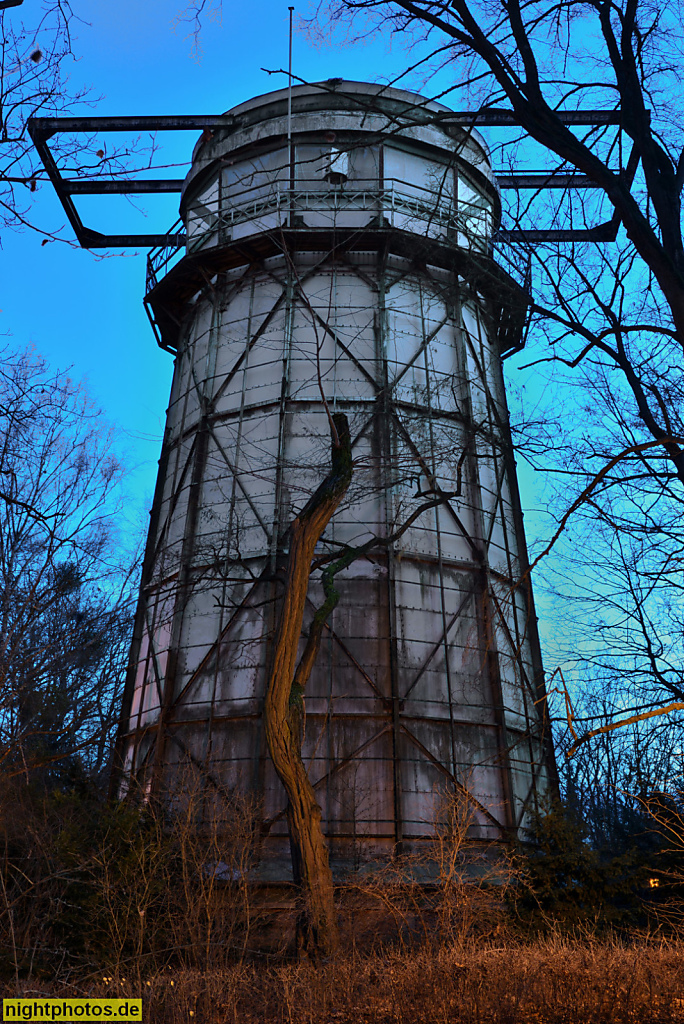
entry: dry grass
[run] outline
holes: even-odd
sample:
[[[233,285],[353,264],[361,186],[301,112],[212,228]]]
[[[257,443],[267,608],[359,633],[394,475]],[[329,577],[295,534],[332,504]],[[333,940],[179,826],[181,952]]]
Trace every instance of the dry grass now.
[[[84,804],[68,802],[6,806],[3,856],[0,862],[0,967],[6,980],[2,996],[143,996],[145,1024],[578,1024],[684,1022],[684,940],[600,940],[588,929],[579,937],[564,939],[549,919],[547,937],[523,940],[505,899],[508,887],[525,890],[526,878],[514,860],[490,862],[466,844],[468,817],[456,801],[446,804],[426,855],[361,872],[347,880],[337,893],[345,952],[320,966],[288,960],[295,909],[291,893],[265,897],[248,882],[259,815],[244,802],[208,807],[206,792],[187,786],[173,814],[123,807],[91,809],[93,820],[83,823]]]
[[[135,984],[119,975],[76,986],[21,984],[21,996],[76,995],[108,996],[125,995],[144,997],[144,1020],[153,1024],[340,1024],[551,1024],[601,1024],[608,1022],[646,1023],[684,1021],[684,948],[680,944],[571,942],[554,938],[530,944],[511,943],[502,948],[472,944],[460,947],[350,955],[317,968],[308,964],[255,962],[238,964],[211,972],[167,971]],[[14,985],[2,994],[16,995]]]

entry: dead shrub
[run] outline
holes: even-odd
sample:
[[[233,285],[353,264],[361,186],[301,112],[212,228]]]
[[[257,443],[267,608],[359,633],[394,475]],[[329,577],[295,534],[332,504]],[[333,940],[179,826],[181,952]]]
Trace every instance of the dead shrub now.
[[[429,825],[429,833],[412,851],[381,865],[364,865],[347,877],[340,889],[343,932],[359,947],[379,940],[447,947],[461,945],[473,936],[504,935],[507,925],[506,895],[521,876],[520,869],[511,852],[501,845],[487,844],[472,835],[476,828],[472,804],[464,787],[449,791],[441,790],[436,794],[434,819]]]
[[[123,971],[140,979],[169,965],[210,970],[244,953],[252,925],[248,880],[258,835],[257,817],[250,802],[236,795],[212,793],[210,814],[206,787],[196,773],[188,779],[174,808],[129,800],[111,806],[93,797],[77,793],[38,795],[18,787],[5,793],[0,821],[2,849],[0,904],[0,968],[5,976],[56,978]]]

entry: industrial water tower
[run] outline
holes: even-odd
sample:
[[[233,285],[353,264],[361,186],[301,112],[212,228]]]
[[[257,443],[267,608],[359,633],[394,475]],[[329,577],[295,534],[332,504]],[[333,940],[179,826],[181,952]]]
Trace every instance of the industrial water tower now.
[[[444,791],[459,793],[471,811],[470,836],[482,844],[520,837],[553,784],[553,765],[537,632],[502,374],[502,357],[520,346],[528,301],[523,282],[499,265],[492,244],[501,202],[484,143],[474,128],[458,124],[447,107],[399,89],[335,80],[259,96],[229,111],[225,126],[205,131],[197,143],[180,202],[187,246],[160,246],[150,256],[146,300],[162,345],[176,356],[118,747],[121,786],[134,779],[144,789],[172,793],[190,764],[215,792],[251,794],[263,820],[260,877],[285,881],[290,873],[284,792],[269,759],[261,718],[290,524],[329,470],[329,413],[344,412],[350,422],[355,466],[351,488],[319,545],[318,560],[353,547],[365,550],[336,580],[341,600],[330,618],[306,695],[305,762],[319,802],[334,871],[415,848],[432,834]],[[309,617],[322,601],[319,566],[311,573]]]

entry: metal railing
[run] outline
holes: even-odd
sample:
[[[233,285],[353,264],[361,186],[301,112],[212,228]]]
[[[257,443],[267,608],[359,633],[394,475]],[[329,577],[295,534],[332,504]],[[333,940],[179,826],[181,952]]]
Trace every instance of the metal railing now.
[[[185,253],[187,242],[183,221],[179,218],[167,233],[167,242],[163,245],[149,251],[146,266],[146,293],[147,295],[158,282]]]
[[[445,193],[397,180],[386,187],[325,186],[319,181],[288,189],[280,182],[259,185],[236,196],[189,204],[187,218],[187,239],[180,233],[184,225],[180,220],[169,230],[167,243],[152,250],[147,261],[147,293],[186,253],[195,253],[205,248],[230,242],[238,225],[253,223],[256,232],[300,225],[304,214],[322,214],[330,217],[332,226],[340,215],[369,213],[379,226],[387,225],[433,237],[444,237],[456,245],[486,254],[491,252],[491,211],[475,203],[461,202],[457,204]]]

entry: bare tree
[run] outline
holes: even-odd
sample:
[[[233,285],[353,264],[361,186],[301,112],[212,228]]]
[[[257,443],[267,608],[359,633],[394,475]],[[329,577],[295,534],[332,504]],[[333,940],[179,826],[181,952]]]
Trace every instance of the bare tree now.
[[[200,61],[202,54],[201,35],[203,23],[209,20],[220,20],[222,16],[222,5],[221,0],[191,0],[191,2],[181,9],[175,18],[174,27],[187,26],[187,33],[185,37],[191,44],[191,55],[194,59]]]
[[[27,782],[40,777],[69,777],[70,772],[98,779],[106,773],[130,634],[130,590],[132,567],[118,548],[114,522],[120,509],[117,498],[123,471],[112,450],[112,437],[98,425],[99,416],[80,387],[63,374],[51,373],[45,363],[30,353],[12,355],[5,350],[0,387],[0,768],[6,774],[23,774]]]
[[[319,652],[324,629],[340,598],[334,582],[336,576],[372,550],[391,546],[424,513],[446,502],[453,495],[445,494],[416,506],[392,534],[382,539],[375,537],[358,546],[346,545],[332,554],[316,556],[316,550],[330,521],[348,491],[354,470],[349,425],[346,414],[333,413],[331,417],[332,450],[330,471],[301,511],[294,517],[288,532],[289,548],[277,628],[273,644],[273,662],[268,685],[264,712],[267,741],[274,766],[288,796],[287,814],[295,881],[300,891],[300,911],[297,924],[297,943],[299,952],[315,958],[333,953],[337,944],[337,929],[332,877],[327,847],[321,826],[321,810],[302,758],[303,725],[305,713],[305,689]],[[312,575],[320,570],[324,599],[311,618],[303,651],[297,664],[297,656]]]
[[[253,194],[280,195],[288,153],[276,149],[266,157],[233,159],[186,200],[191,252],[225,242],[222,217],[244,218],[274,250],[274,262],[262,267],[260,257],[236,277],[204,277],[185,311],[158,489],[119,745],[120,793],[130,778],[178,800],[177,752],[198,762],[217,789],[252,784],[234,754],[242,742],[213,711],[219,703],[255,688],[255,723],[260,722],[263,680],[267,681],[264,720],[269,752],[288,804],[266,765],[268,803],[264,834],[282,846],[282,832],[270,829],[287,815],[294,876],[300,895],[299,948],[316,957],[335,945],[334,891],[315,787],[359,756],[352,727],[333,755],[332,688],[324,721],[318,689],[326,668],[314,675],[310,724],[305,757],[313,768],[311,780],[301,757],[305,690],[328,617],[337,602],[335,577],[356,560],[367,560],[342,582],[353,616],[370,621],[369,645],[381,647],[382,669],[364,665],[335,633],[353,670],[361,674],[389,742],[381,755],[384,761],[381,849],[387,856],[405,854],[420,823],[404,829],[400,744],[411,729],[402,720],[399,675],[394,669],[415,638],[427,648],[406,684],[407,693],[439,673],[440,701],[451,709],[450,658],[459,649],[459,680],[487,678],[480,695],[494,724],[496,750],[481,755],[494,761],[503,825],[474,793],[469,795],[498,837],[516,831],[537,791],[535,775],[513,813],[502,762],[523,738],[531,751],[542,730],[537,714],[542,672],[533,653],[529,593],[509,585],[513,562],[524,562],[498,354],[523,325],[521,316],[491,341],[489,312],[472,311],[458,280],[424,270],[432,252],[429,232],[443,230],[441,202],[445,176],[455,183],[450,159],[428,171],[431,186],[408,204],[412,261],[404,263],[385,251],[369,271],[359,272],[359,292],[350,298],[339,281],[352,265],[326,237],[313,265],[292,255],[284,232],[253,210]],[[431,564],[441,581],[412,600],[427,607],[436,635],[416,615],[400,654],[392,582],[403,552],[392,545],[414,523],[416,536],[405,548],[423,551],[417,531],[441,538],[438,508],[450,522],[448,557],[440,546]],[[282,367],[282,420],[273,446],[248,359],[266,360],[267,375]],[[314,178],[336,222],[340,193],[328,137],[320,139],[320,151],[301,154],[304,181]],[[522,685],[526,721],[504,740],[495,630],[500,630],[512,686]],[[419,753],[461,793],[462,759],[451,712],[439,756],[414,735]],[[487,211],[464,200],[458,236],[487,259]],[[252,314],[236,328],[247,336],[235,363],[231,301],[247,287]],[[201,742],[184,727],[188,708],[212,676],[203,703],[209,715]],[[234,382],[241,391],[239,421],[218,412]],[[501,274],[493,304],[520,297],[521,290]],[[487,511],[477,512],[479,470],[488,474]],[[326,475],[323,433],[326,422],[333,439],[333,466]],[[321,776],[317,747],[328,731],[328,772]],[[451,556],[456,564],[446,596],[441,566]],[[487,573],[489,543],[497,545],[495,581]],[[298,663],[302,627],[321,589]],[[495,518],[506,538],[516,532],[516,542],[493,541]],[[261,762],[261,728],[248,741]],[[340,402],[350,417],[353,441],[345,417],[330,415]],[[433,655],[444,652],[445,669],[432,665]],[[353,588],[365,572],[372,583]],[[459,571],[473,559],[472,577]],[[378,201],[387,183],[378,175]],[[439,362],[430,347],[445,346]],[[324,652],[332,667],[339,652]],[[534,765],[547,765],[545,748]],[[325,532],[339,504],[342,513]],[[402,289],[416,289],[410,303]]]
[[[61,0],[40,3],[40,9],[0,9],[0,223],[7,227],[30,226],[31,195],[39,186],[42,170],[26,127],[29,116],[36,115],[55,116],[69,112],[85,99],[85,90],[73,90],[68,83],[67,67],[73,56],[70,27],[73,15],[70,4]]]

